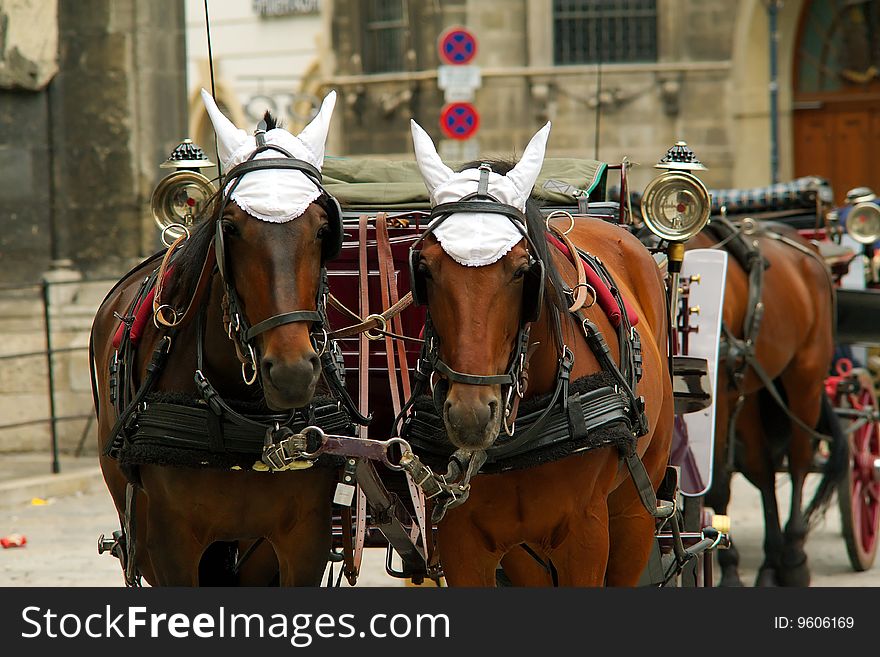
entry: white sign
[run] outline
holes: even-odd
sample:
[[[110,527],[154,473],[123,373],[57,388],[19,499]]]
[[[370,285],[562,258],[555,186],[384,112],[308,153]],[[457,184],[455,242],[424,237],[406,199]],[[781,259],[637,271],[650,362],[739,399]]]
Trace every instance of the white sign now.
[[[253,0],[253,11],[263,17],[273,17],[295,15],[304,15],[320,13],[320,0]]]
[[[438,87],[443,90],[459,88],[470,89],[472,90],[481,87],[481,74],[480,67],[469,65],[440,65],[437,70],[438,74]]]
[[[481,76],[480,67],[471,65],[439,65],[438,70],[438,87],[444,91],[444,103],[463,102],[470,102],[474,100],[474,91],[481,86]]]
[[[708,373],[712,388],[712,404],[705,409],[683,415],[685,434],[676,438],[686,442],[685,449],[677,450],[685,454],[685,463],[675,463],[682,467],[681,491],[684,496],[699,496],[706,492],[711,485],[713,460],[717,387],[718,351],[721,329],[727,262],[727,253],[721,250],[707,249],[698,249],[686,252],[682,268],[681,278],[686,279],[699,274],[699,281],[691,282],[688,303],[689,307],[700,306],[700,313],[690,316],[690,324],[698,326],[698,331],[690,333],[688,337],[688,356],[706,358],[708,362]]]

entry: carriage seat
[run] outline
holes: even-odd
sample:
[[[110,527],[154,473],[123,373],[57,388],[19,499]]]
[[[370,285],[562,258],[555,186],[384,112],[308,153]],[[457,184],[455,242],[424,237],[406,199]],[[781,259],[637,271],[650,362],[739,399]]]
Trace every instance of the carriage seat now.
[[[723,205],[729,215],[764,212],[796,210],[815,210],[818,204],[833,204],[833,190],[828,180],[817,176],[807,176],[790,181],[769,186],[746,189],[722,189],[710,190],[712,201],[712,214],[719,214]]]

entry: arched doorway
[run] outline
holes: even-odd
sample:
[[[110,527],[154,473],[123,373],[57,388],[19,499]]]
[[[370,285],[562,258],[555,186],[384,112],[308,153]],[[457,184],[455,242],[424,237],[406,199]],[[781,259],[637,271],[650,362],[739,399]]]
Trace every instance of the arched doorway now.
[[[880,3],[875,0],[812,0],[805,3],[801,16],[794,62],[794,142],[796,176],[820,175],[829,179],[833,186],[836,200],[841,202],[850,188],[867,185],[880,192]]]

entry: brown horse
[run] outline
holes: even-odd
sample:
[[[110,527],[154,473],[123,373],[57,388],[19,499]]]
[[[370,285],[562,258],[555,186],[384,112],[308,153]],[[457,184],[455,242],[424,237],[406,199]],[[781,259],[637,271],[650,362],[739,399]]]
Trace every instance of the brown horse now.
[[[767,263],[760,292],[763,316],[754,330],[754,358],[766,376],[759,377],[754,367],[739,361],[744,376],[738,386],[732,378],[723,358],[719,361],[714,477],[705,502],[717,512],[725,515],[730,496],[731,464],[761,492],[765,521],[764,560],[757,577],[757,585],[807,586],[810,582],[804,546],[811,515],[820,509],[828,500],[847,464],[846,437],[842,435],[823,386],[833,355],[834,290],[830,274],[813,246],[790,228],[777,224],[766,224],[771,233],[761,232],[747,237]],[[750,313],[749,274],[736,258],[729,258],[722,320],[737,342],[745,339],[746,318]],[[813,465],[817,438],[808,428],[818,427],[832,436],[831,451],[820,486],[805,511],[802,500],[804,482]],[[776,495],[776,470],[781,467],[785,458],[792,485],[791,510],[784,532],[781,527]],[[721,585],[742,586],[737,570],[739,556],[735,547],[718,553],[722,572]],[[717,243],[719,235],[705,231],[687,243],[689,248],[708,248]],[[788,414],[774,398],[764,379],[770,379],[787,406]],[[741,395],[741,408],[735,419],[735,433],[729,437],[729,425]],[[764,263],[756,256],[754,266],[764,267]]]
[[[312,202],[293,220],[278,222],[257,219],[244,211],[227,190],[227,197],[211,203],[205,220],[179,250],[162,292],[162,302],[182,312],[192,300],[202,317],[180,323],[171,330],[156,318],[146,323],[128,367],[133,373],[131,384],[135,391],[145,379],[155,348],[170,336],[168,359],[151,388],[157,392],[199,397],[194,374],[199,369],[223,400],[243,400],[276,411],[303,407],[311,402],[321,371],[309,321],[291,316],[259,331],[262,321],[304,309],[309,317],[313,316],[322,276],[322,262],[341,238],[339,220],[323,195]],[[266,539],[249,565],[254,575],[243,582],[267,585],[277,572],[281,585],[319,585],[331,545],[331,501],[336,472],[320,465],[306,470],[271,473],[254,471],[247,467],[234,470],[148,464],[125,467],[106,453],[119,414],[113,402],[110,370],[118,355],[112,341],[122,316],[128,314],[143,282],[159,264],[156,255],[125,276],[108,295],[97,312],[91,335],[93,377],[102,472],[125,527],[127,483],[134,481],[134,533],[126,539],[134,542],[137,569],[151,585],[193,585],[213,583],[243,583],[230,575],[227,545]],[[227,179],[245,181],[251,176],[273,174],[272,165],[283,154],[287,163],[295,157],[271,145],[279,133],[269,116],[262,151],[276,160],[249,159],[263,165]],[[279,141],[299,139],[321,156],[333,99],[329,97],[316,120],[298,138],[288,134]],[[235,295],[243,326],[255,327],[256,336],[234,346],[235,328],[230,326],[229,295]],[[213,118],[221,140],[221,158],[243,144],[223,144],[224,136],[246,141],[244,133]],[[259,386],[246,385],[238,353],[245,345],[253,347],[252,374]],[[200,287],[202,266],[216,259],[220,270],[209,266],[207,287]],[[308,164],[316,172],[322,163],[313,156]]]
[[[467,452],[491,448],[503,427],[507,392],[501,385],[481,385],[476,379],[508,372],[521,328],[538,303],[541,316],[531,323],[527,390],[523,403],[554,391],[559,375],[560,354],[566,345],[573,355],[572,382],[603,369],[584,337],[582,319],[568,312],[562,289],[576,287],[577,273],[569,258],[546,240],[544,218],[532,200],[525,203],[539,171],[549,127],[534,137],[517,166],[493,162],[487,192],[504,200],[503,191],[513,181],[524,204],[528,238],[517,241],[508,252],[489,265],[464,266],[447,252],[447,237],[427,236],[415,267],[424,284],[428,309],[444,370],[442,416],[446,432],[454,447]],[[550,576],[536,566],[524,547],[541,559],[563,586],[636,585],[648,559],[655,526],[615,448],[601,447],[530,467],[477,476],[471,481],[470,497],[460,506],[450,509],[438,528],[438,550],[447,581],[454,586],[493,586],[499,561],[515,585],[550,585]],[[636,393],[645,399],[648,432],[638,440],[637,447],[655,491],[666,469],[671,440],[673,403],[666,353],[667,320],[663,277],[651,255],[638,240],[619,227],[597,219],[578,217],[568,236],[573,244],[600,258],[623,298],[638,315],[644,373]],[[417,159],[434,202],[449,200],[442,195],[467,180],[477,191],[477,163],[454,175],[439,159],[428,136],[414,125]],[[615,361],[622,352],[616,333],[606,313],[595,303],[582,316],[598,326]],[[543,262],[544,302],[535,297],[530,271],[537,259]],[[561,332],[554,330],[554,317],[559,317]],[[461,372],[477,383],[463,382]]]

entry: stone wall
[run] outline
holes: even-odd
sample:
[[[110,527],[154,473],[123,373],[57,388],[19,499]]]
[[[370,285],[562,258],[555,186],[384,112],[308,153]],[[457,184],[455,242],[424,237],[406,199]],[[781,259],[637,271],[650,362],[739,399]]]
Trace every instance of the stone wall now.
[[[44,350],[45,341],[40,280],[72,280],[76,284],[53,286],[50,298],[53,348],[86,347],[93,313],[111,284],[99,278],[120,276],[130,265],[159,246],[158,233],[149,212],[149,198],[162,171],[157,167],[187,132],[183,0],[3,0],[0,4],[0,263],[0,355]],[[0,425],[48,417],[48,374],[45,355],[0,360]],[[92,407],[87,354],[83,350],[55,355],[56,413],[61,416],[89,413]],[[48,425],[44,424],[0,431],[0,452],[50,448]],[[62,449],[74,449],[84,428],[84,419],[58,423]]]

